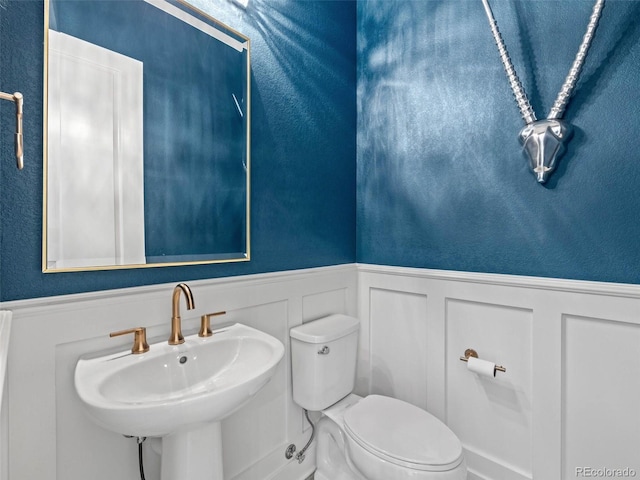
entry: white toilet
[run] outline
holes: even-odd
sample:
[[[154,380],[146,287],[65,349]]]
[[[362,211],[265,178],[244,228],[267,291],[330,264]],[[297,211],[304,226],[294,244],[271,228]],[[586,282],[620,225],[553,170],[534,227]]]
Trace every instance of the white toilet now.
[[[352,393],[355,381],[359,320],[345,315],[336,314],[290,329],[292,362],[293,392],[294,401],[308,411],[321,411],[323,415],[317,426],[317,443],[315,480],[465,480],[468,475],[460,441],[446,425],[429,413],[401,400],[374,394],[363,398]]]

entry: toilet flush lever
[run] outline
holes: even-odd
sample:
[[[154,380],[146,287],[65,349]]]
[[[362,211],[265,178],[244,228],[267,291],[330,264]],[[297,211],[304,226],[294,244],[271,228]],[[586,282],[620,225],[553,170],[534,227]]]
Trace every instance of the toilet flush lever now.
[[[329,346],[325,345],[319,351],[318,349],[318,354],[321,355],[326,355],[330,353],[330,349]]]

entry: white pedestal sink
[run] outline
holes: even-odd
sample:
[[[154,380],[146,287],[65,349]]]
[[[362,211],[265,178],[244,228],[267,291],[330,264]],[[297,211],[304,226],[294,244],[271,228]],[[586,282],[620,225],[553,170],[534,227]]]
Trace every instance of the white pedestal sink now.
[[[220,421],[247,403],[271,378],[284,353],[284,348],[281,342],[267,334],[241,324],[214,331],[213,337],[202,338],[195,336],[186,337],[184,344],[172,346],[164,342],[151,345],[150,350],[142,354],[132,354],[126,351],[95,358],[83,358],[78,361],[75,372],[75,386],[90,418],[99,425],[114,432],[140,437],[162,437],[161,480],[222,480],[223,476]]]

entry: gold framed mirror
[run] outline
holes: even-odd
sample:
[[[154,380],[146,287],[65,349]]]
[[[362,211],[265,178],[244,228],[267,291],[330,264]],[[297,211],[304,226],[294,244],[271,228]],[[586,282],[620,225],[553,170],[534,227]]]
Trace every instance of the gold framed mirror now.
[[[137,268],[245,261],[250,260],[250,139],[251,135],[250,74],[250,39],[181,0],[45,0],[43,272],[50,272]]]

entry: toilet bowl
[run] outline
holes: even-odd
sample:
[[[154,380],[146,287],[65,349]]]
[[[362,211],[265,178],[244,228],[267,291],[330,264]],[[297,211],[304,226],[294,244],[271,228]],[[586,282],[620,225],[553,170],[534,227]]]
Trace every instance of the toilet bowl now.
[[[460,442],[450,429],[431,414],[408,403],[385,396],[371,395],[363,398],[352,394],[322,412],[323,416],[317,426],[317,468],[314,480],[466,480],[466,466]]]
[[[444,423],[426,411],[404,401],[381,395],[358,396],[351,393],[355,383],[358,320],[344,315],[333,315],[291,329],[293,393],[294,401],[304,409],[323,412],[317,427],[317,443],[315,480],[465,480],[468,475],[460,441]]]

